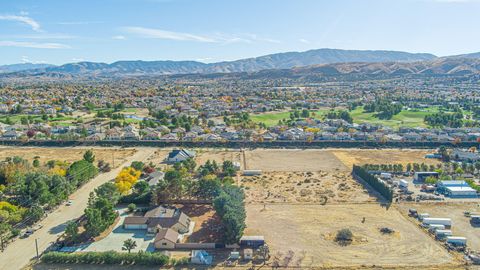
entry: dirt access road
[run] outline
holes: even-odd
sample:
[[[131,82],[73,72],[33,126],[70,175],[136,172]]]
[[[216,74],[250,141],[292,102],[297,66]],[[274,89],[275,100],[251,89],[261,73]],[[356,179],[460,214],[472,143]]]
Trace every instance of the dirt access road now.
[[[144,161],[155,152],[156,148],[137,148],[137,152],[131,156],[126,158],[125,162],[122,165],[108,173],[100,174],[71,195],[70,197],[73,201],[73,206],[68,206],[62,205],[42,221],[40,223],[43,227],[28,238],[24,239],[18,239],[9,245],[3,253],[0,253],[0,269],[5,270],[16,270],[21,269],[30,262],[30,260],[36,256],[35,243],[35,239],[38,239],[38,244],[39,252],[42,252],[63,233],[67,222],[75,219],[81,216],[86,208],[90,192],[100,185],[114,178],[120,171],[122,167],[127,166],[133,161]]]

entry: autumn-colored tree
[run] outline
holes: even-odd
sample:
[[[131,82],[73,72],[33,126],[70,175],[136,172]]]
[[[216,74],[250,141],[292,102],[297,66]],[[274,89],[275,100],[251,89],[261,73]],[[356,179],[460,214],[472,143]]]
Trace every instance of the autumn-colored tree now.
[[[115,179],[115,184],[120,193],[124,194],[128,193],[136,182],[137,182],[141,175],[141,171],[139,171],[131,167],[125,167],[127,168],[123,168]]]

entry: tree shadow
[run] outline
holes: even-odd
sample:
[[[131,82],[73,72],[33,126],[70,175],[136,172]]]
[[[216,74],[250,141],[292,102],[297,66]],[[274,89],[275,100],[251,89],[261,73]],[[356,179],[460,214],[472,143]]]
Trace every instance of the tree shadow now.
[[[57,234],[65,231],[67,224],[72,221],[74,221],[77,219],[73,219],[59,224],[55,226],[50,228],[49,231],[50,234]]]

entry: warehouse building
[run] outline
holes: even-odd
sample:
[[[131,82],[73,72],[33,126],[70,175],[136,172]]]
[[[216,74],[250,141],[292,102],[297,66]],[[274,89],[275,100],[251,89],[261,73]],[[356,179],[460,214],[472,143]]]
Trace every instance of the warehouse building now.
[[[446,195],[452,198],[477,198],[477,194],[476,190],[470,187],[457,187],[453,186],[455,187],[446,187],[445,190],[445,195]]]

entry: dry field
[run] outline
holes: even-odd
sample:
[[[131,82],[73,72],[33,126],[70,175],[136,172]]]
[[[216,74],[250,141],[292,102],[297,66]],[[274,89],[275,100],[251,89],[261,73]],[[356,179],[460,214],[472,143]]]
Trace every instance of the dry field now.
[[[196,151],[197,155],[195,159],[197,165],[201,165],[205,163],[206,163],[207,160],[216,161],[220,166],[224,161],[229,160],[233,162],[239,162],[243,169],[243,163],[242,154],[240,151],[231,149],[229,150],[207,149],[193,149]]]
[[[449,253],[404,217],[395,209],[391,208],[387,210],[377,204],[312,205],[299,205],[275,204],[266,206],[249,204],[247,208],[247,235],[264,235],[272,253],[282,260],[289,252],[293,252],[294,256],[289,265],[310,267],[319,266],[346,266],[359,265],[406,266],[421,266],[447,264],[452,263],[453,259]],[[334,241],[336,232],[342,228],[349,228],[355,237],[352,244],[343,247]],[[388,227],[396,231],[391,235],[384,235],[378,229],[382,227]],[[361,223],[364,217],[366,222]]]
[[[200,243],[221,242],[223,236],[221,223],[220,218],[215,211],[211,205],[177,205],[184,213],[190,217],[193,222],[195,222],[195,226],[191,235],[186,237],[185,242],[190,243]]]
[[[362,202],[375,201],[375,198],[369,195],[368,191],[364,189],[362,185],[353,179],[348,172],[341,171],[332,173],[325,171],[317,171],[313,172],[266,172],[259,176],[241,177],[240,184],[246,188],[246,203],[279,203],[283,202],[294,203],[321,203]]]
[[[93,150],[97,160],[103,160],[113,165],[113,159],[114,159],[115,167],[125,162],[127,157],[131,156],[137,151],[132,148],[119,148],[77,147],[68,148],[64,147],[63,148],[45,147],[0,147],[0,160],[3,160],[8,157],[18,156],[28,160],[33,161],[34,157],[39,157],[41,163],[44,163],[50,160],[58,160],[62,161],[73,162],[82,158],[85,151],[89,149]]]
[[[470,224],[470,219],[464,216],[463,212],[466,211],[480,213],[480,206],[476,203],[440,203],[436,203],[408,204],[404,204],[399,207],[404,214],[406,214],[409,208],[415,208],[420,213],[429,213],[431,217],[443,217],[452,219],[452,231],[455,236],[462,236],[467,237],[467,244],[473,251],[480,251],[480,227],[475,227]],[[416,221],[412,218],[412,222],[416,223]]]
[[[432,150],[402,149],[334,149],[328,150],[350,169],[354,164],[360,165],[367,164],[401,164],[405,165],[408,163],[415,163],[436,164],[440,162],[435,159],[426,159],[425,155],[434,151]]]
[[[281,171],[285,172],[298,171],[302,172],[313,171],[348,171],[349,169],[334,155],[329,150],[307,149],[309,150],[291,149],[280,150],[262,149],[258,149],[245,152],[247,169],[260,169],[264,171]]]

